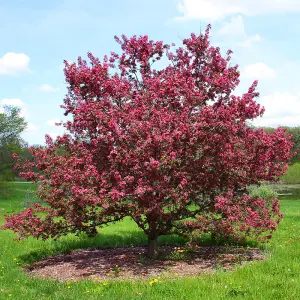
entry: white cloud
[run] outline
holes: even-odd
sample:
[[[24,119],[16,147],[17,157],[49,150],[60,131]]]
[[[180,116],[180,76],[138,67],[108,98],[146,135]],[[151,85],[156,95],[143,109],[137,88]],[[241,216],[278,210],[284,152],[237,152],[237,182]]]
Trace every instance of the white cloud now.
[[[248,48],[252,46],[254,44],[252,43],[258,42],[262,40],[261,36],[258,34],[256,34],[252,36],[247,36],[245,40],[239,43],[238,42],[238,46],[243,47],[248,47]]]
[[[50,93],[59,91],[59,88],[55,88],[51,85],[47,83],[43,83],[45,84],[41,84],[39,87],[39,89],[41,92]]]
[[[231,35],[240,36],[244,37],[246,35],[243,17],[240,15],[233,17],[229,22],[225,22],[222,27],[223,28],[219,29],[218,34],[223,35]]]
[[[262,118],[258,118],[252,122],[257,126],[275,126],[273,127],[282,126],[300,126],[300,94],[280,93],[274,93],[260,98],[258,102],[264,106],[266,110]]]
[[[261,41],[261,38],[259,34],[256,34],[252,36],[248,36],[245,29],[244,21],[243,16],[240,15],[232,17],[230,21],[223,23],[223,26],[218,30],[217,34],[235,37],[242,39],[242,41],[237,43],[237,46],[242,47],[250,47],[256,42]]]
[[[56,139],[59,134],[55,132],[51,132],[47,134],[54,140]]]
[[[23,53],[8,52],[4,54],[4,55],[0,60],[0,74],[5,75],[15,75],[26,72],[30,71],[29,66],[30,57]]]
[[[294,0],[265,0],[261,1],[245,0],[181,0],[177,5],[177,9],[183,15],[177,18],[177,20],[200,19],[211,21],[219,20],[232,15],[239,14],[250,16],[257,15],[276,13],[300,12],[300,1]]]
[[[213,21],[224,17],[225,16],[232,14],[232,12],[239,13],[238,9],[228,5],[228,1],[198,0],[200,1],[194,0],[182,0],[177,6],[178,11],[184,15],[177,18],[177,20],[198,19],[211,20]]]
[[[48,125],[51,126],[56,126],[55,123],[59,123],[60,121],[56,119],[51,119],[53,120],[49,120],[45,123]]]
[[[276,72],[270,67],[264,63],[261,62],[253,64],[249,65],[248,65],[242,69],[241,73],[241,77],[242,76],[246,78],[257,79],[271,79],[275,77],[276,76]]]
[[[4,112],[3,106],[15,106],[21,108],[19,115],[22,117],[27,118],[29,117],[29,114],[24,102],[18,98],[5,98],[1,100],[0,101],[0,107],[1,111],[0,111],[2,114],[2,110]]]
[[[26,107],[22,107],[24,108],[21,108],[19,115],[22,117],[26,119],[30,116],[29,115],[28,111]]]
[[[59,88],[55,88],[49,84],[42,84],[39,86],[39,90],[43,92],[54,92],[59,91]]]
[[[39,131],[39,127],[35,125],[34,124],[29,122],[27,125],[27,127],[25,131],[25,132],[33,135],[37,133]]]
[[[0,101],[1,105],[15,106],[20,107],[24,107],[24,105],[23,101],[22,101],[18,98],[5,98]]]

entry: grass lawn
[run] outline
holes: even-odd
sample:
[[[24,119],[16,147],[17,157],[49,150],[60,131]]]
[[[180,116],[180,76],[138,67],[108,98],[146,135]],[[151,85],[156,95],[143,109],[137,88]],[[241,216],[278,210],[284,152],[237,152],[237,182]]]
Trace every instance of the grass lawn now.
[[[113,225],[103,228],[100,235],[90,240],[84,236],[77,237],[69,236],[62,238],[58,242],[50,241],[43,242],[32,239],[13,242],[14,235],[8,231],[0,231],[0,299],[41,299],[128,299],[214,299],[300,299],[300,200],[282,200],[282,211],[285,215],[278,230],[269,244],[265,246],[268,256],[267,260],[254,262],[232,272],[219,271],[214,275],[204,275],[192,278],[179,279],[175,280],[167,279],[151,286],[148,281],[129,282],[131,281],[98,283],[90,281],[86,281],[67,283],[60,283],[52,280],[32,279],[21,270],[21,266],[57,253],[67,252],[71,249],[111,246],[129,246],[147,243],[146,239],[132,221],[128,219]],[[32,199],[31,193],[25,190],[33,190],[35,186],[28,184],[16,184],[12,196],[8,199],[0,199],[0,222],[2,226],[4,214],[22,209],[26,201]],[[160,239],[160,243],[180,242],[180,238],[172,237]]]

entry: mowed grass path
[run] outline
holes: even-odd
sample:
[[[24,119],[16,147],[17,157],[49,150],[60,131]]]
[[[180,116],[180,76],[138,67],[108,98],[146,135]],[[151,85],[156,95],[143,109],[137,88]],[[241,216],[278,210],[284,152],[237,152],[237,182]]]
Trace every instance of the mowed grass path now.
[[[26,273],[22,271],[21,266],[57,253],[67,252],[71,249],[112,246],[132,246],[146,243],[146,239],[132,221],[128,219],[113,225],[103,228],[100,235],[93,239],[88,239],[83,235],[79,237],[69,236],[63,238],[56,242],[50,240],[45,242],[32,239],[24,240],[17,242],[12,241],[14,234],[8,231],[0,231],[0,299],[86,299],[152,299],[281,299],[300,299],[300,200],[282,200],[282,210],[285,216],[271,242],[265,247],[269,258],[265,261],[260,261],[249,264],[232,272],[217,271],[215,275],[204,275],[193,278],[187,278],[174,280],[168,279],[163,279],[157,284],[150,286],[148,281],[131,282],[127,281],[119,282],[97,283],[88,280],[74,283],[60,283],[52,280],[32,279]],[[13,194],[9,199],[0,199],[0,224],[3,224],[4,214],[22,209],[26,200],[30,199],[30,194],[25,190],[36,188],[32,185],[26,184],[16,184]],[[178,237],[161,238],[161,243],[181,242]]]

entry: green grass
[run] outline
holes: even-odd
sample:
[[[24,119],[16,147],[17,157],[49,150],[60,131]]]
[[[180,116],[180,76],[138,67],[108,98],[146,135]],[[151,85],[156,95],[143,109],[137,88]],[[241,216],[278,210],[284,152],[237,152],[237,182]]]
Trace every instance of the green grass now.
[[[285,175],[280,178],[281,182],[284,184],[299,184],[300,182],[300,163],[296,163],[292,165],[287,169],[287,170]]]
[[[215,275],[203,275],[198,277],[172,280],[163,280],[157,284],[150,286],[148,281],[138,281],[110,282],[105,286],[101,283],[95,283],[88,280],[70,284],[70,288],[64,283],[60,283],[53,280],[46,280],[31,278],[22,270],[21,266],[57,253],[67,252],[71,249],[91,247],[120,246],[131,246],[146,243],[146,238],[131,220],[127,219],[122,222],[103,228],[101,235],[90,240],[83,235],[79,237],[69,236],[63,238],[56,242],[50,240],[45,242],[31,239],[13,242],[14,234],[9,231],[0,231],[0,299],[16,299],[20,300],[43,299],[121,299],[193,299],[300,299],[300,201],[294,200],[282,200],[282,209],[285,216],[272,240],[266,247],[268,254],[268,259],[264,261],[258,261],[231,272],[218,271]],[[27,189],[33,190],[34,186],[26,184],[16,184],[12,197],[8,199],[0,199],[0,224],[3,224],[3,215],[8,212],[17,211],[24,207],[24,202],[30,198],[31,193],[26,192]],[[182,242],[178,237],[165,237],[159,243]],[[141,295],[135,293],[140,291]]]

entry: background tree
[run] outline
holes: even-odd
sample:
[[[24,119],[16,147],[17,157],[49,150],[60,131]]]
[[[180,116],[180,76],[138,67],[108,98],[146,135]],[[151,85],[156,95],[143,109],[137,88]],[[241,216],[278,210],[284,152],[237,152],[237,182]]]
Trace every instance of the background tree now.
[[[24,119],[24,118],[20,116],[20,108],[12,106],[5,106],[4,108],[4,112],[0,114],[0,141],[1,145],[8,143],[12,141],[20,141],[21,139],[20,135],[24,130],[25,129],[27,124]]]
[[[219,49],[209,45],[209,26],[205,33],[198,36],[192,34],[190,38],[183,40],[183,46],[172,52],[169,45],[149,40],[147,36],[115,38],[122,48],[122,54],[113,53],[101,61],[89,53],[90,65],[79,57],[77,64],[65,62],[65,74],[68,85],[68,94],[64,101],[65,114],[71,114],[73,118],[63,125],[70,133],[57,138],[55,142],[48,136],[46,148],[31,148],[35,162],[23,162],[19,160],[17,167],[23,171],[20,175],[38,184],[38,195],[49,205],[44,207],[37,205],[19,213],[7,216],[4,228],[14,230],[22,238],[30,236],[41,238],[57,237],[72,232],[85,232],[91,236],[97,233],[96,227],[130,216],[148,237],[148,256],[155,257],[157,253],[157,240],[159,236],[174,233],[186,234],[192,231],[209,232],[237,239],[251,235],[257,238],[267,238],[280,219],[278,200],[272,199],[267,200],[236,194],[235,190],[264,180],[275,181],[286,169],[292,143],[284,130],[278,129],[271,135],[262,130],[253,130],[246,125],[248,121],[262,115],[264,110],[255,100],[258,96],[255,81],[243,96],[231,95],[239,82],[238,66],[230,66],[230,50],[224,58]],[[169,65],[157,71],[152,65],[165,55]],[[65,153],[56,152],[62,146]],[[38,168],[39,172],[33,172],[32,167]]]
[[[0,193],[6,193],[9,188],[9,184],[8,181],[12,181],[16,175],[13,171],[14,162],[12,158],[12,153],[20,153],[26,151],[25,148],[28,147],[21,137],[21,133],[23,132],[27,125],[23,117],[20,116],[20,108],[11,106],[6,106],[3,113],[0,113]]]

